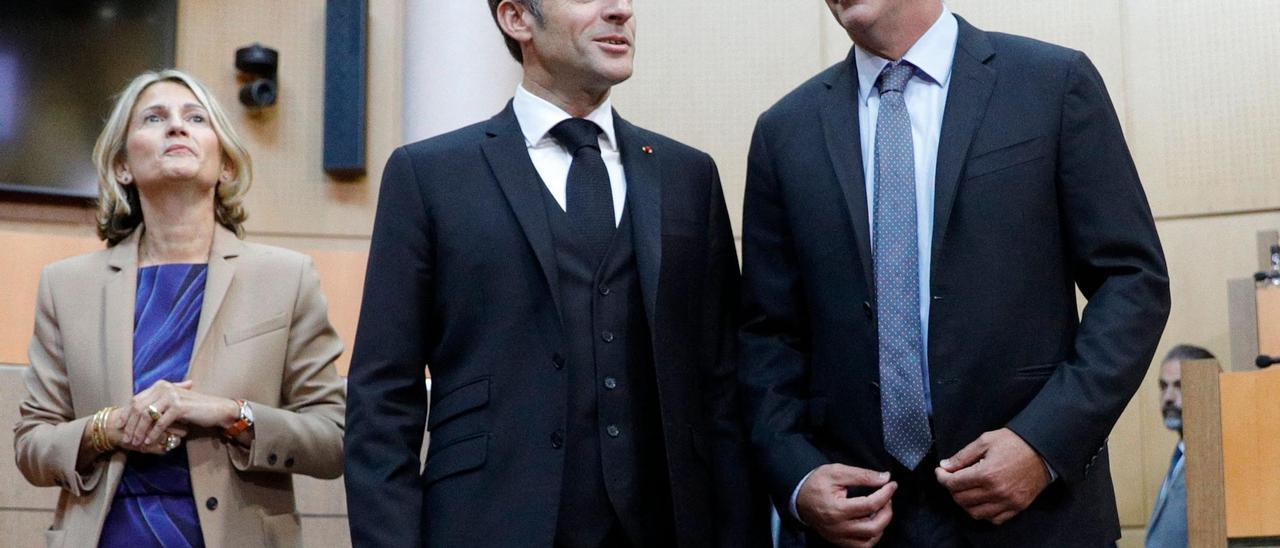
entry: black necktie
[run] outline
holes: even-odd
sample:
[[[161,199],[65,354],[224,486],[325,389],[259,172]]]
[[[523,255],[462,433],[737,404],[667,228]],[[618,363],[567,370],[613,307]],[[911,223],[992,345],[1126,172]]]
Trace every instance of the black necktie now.
[[[608,171],[602,159],[597,138],[601,130],[594,122],[579,118],[570,118],[559,123],[550,130],[550,134],[572,154],[573,159],[568,173],[566,193],[566,211],[582,240],[597,261],[601,259],[609,246],[615,229],[612,193]]]

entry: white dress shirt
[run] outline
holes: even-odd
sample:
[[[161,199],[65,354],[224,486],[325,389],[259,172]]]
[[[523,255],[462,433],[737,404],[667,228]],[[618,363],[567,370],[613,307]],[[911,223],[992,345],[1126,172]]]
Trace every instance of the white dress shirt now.
[[[528,154],[541,179],[562,210],[566,209],[567,179],[573,155],[553,137],[548,133],[554,126],[572,116],[555,105],[531,93],[519,84],[513,99],[513,110],[525,139]],[[626,181],[616,137],[610,98],[606,98],[599,106],[585,117],[603,129],[598,139],[602,157],[609,175],[614,207],[615,227],[620,223],[626,195]]]

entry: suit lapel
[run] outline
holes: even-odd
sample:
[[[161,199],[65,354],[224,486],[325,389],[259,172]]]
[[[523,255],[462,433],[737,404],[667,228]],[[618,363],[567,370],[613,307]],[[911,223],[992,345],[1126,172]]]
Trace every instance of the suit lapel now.
[[[119,404],[133,395],[133,378],[132,361],[135,303],[137,287],[137,266],[138,246],[142,230],[140,225],[126,238],[111,248],[108,257],[109,274],[104,287],[103,334],[106,356],[104,377],[106,381],[108,397],[112,404]]]
[[[1148,528],[1148,530],[1154,529],[1162,516],[1167,502],[1172,494],[1172,490],[1176,487],[1181,471],[1180,466],[1184,465],[1185,457],[1185,453],[1181,458],[1172,462],[1170,471],[1161,486]]]
[[[1162,515],[1165,504],[1168,498],[1168,491],[1171,486],[1162,484],[1162,487],[1155,505],[1148,527],[1149,530],[1154,529],[1158,523]]]
[[[633,242],[646,314],[650,329],[654,329],[655,314],[662,259],[661,230],[662,222],[662,184],[660,165],[662,151],[653,149],[642,137],[640,130],[619,116],[615,112],[614,116],[617,139],[627,183],[626,197],[633,225]]]
[[[944,241],[962,170],[972,142],[985,113],[996,82],[996,72],[984,63],[995,53],[984,33],[957,16],[959,33],[940,136],[935,181],[935,209],[931,251],[934,265],[938,265],[938,257]]]
[[[838,181],[843,191],[855,235],[857,248],[867,288],[874,288],[871,255],[870,232],[861,146],[858,112],[858,88],[852,49],[846,60],[826,83],[827,90],[820,107],[827,150]]]
[[[485,129],[488,137],[481,146],[486,159],[525,235],[547,280],[556,309],[560,311],[558,276],[554,250],[541,187],[543,183],[530,159],[524,138],[510,102],[505,109],[487,122]]]
[[[234,259],[242,253],[244,244],[230,231],[220,225],[215,228],[206,274],[206,284],[203,298],[201,314],[199,319],[188,376],[189,380],[198,378],[197,374],[203,372],[208,352],[204,345],[209,333],[225,300],[236,271]]]

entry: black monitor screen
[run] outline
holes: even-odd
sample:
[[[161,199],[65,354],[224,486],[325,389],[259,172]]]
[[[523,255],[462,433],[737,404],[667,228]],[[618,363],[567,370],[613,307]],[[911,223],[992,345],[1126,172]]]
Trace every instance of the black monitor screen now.
[[[177,0],[4,0],[0,2],[0,195],[17,193],[72,197],[96,197],[96,176],[90,155],[113,103],[113,99],[133,77],[144,71],[173,66]]]

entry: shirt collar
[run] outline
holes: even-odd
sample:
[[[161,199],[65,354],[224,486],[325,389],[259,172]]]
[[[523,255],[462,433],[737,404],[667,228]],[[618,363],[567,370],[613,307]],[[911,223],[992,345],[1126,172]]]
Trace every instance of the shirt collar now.
[[[554,139],[548,133],[555,125],[572,116],[557,106],[525,89],[522,85],[518,85],[512,104],[514,112],[528,146],[537,146],[547,139]],[[605,146],[612,151],[617,150],[614,128],[614,122],[610,96],[606,98],[599,106],[585,117],[599,126],[605,139]]]
[[[958,24],[954,15],[944,6],[938,19],[912,46],[902,58],[919,69],[917,76],[923,75],[926,80],[943,87],[947,85],[951,71],[958,37]],[[854,56],[859,82],[858,95],[863,104],[867,102],[881,72],[889,60],[879,57],[854,44]]]

